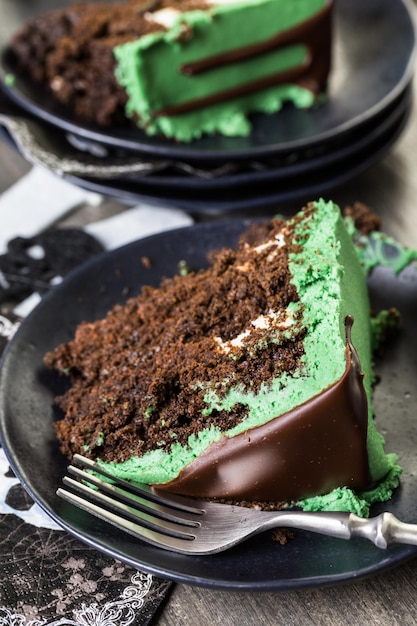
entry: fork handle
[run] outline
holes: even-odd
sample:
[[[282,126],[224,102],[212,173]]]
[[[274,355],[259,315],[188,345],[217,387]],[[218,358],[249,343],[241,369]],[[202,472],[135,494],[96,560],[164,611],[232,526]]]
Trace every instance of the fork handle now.
[[[392,513],[386,512],[371,518],[362,518],[353,513],[333,512],[298,512],[287,511],[273,515],[262,525],[263,529],[283,526],[305,530],[348,540],[354,537],[366,538],[380,548],[384,548],[393,543],[399,543],[417,545],[417,524],[404,523],[398,520]]]
[[[385,512],[375,517],[367,519],[360,518],[354,514],[350,514],[348,524],[352,537],[360,537],[368,539],[380,548],[384,548],[393,543],[397,543],[417,545],[417,524],[405,523],[398,520],[392,513]]]

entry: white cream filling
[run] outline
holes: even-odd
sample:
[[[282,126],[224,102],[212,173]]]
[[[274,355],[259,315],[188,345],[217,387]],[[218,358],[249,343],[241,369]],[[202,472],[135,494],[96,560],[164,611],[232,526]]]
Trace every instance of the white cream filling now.
[[[277,311],[270,310],[267,314],[259,316],[250,322],[250,327],[231,340],[224,341],[219,337],[215,337],[216,342],[223,353],[227,354],[234,348],[243,348],[246,339],[250,337],[256,330],[271,330],[281,331],[285,330],[292,326],[295,321],[291,310]],[[266,242],[254,247],[255,253],[259,254],[266,250],[271,249],[271,253],[267,256],[267,261],[271,261],[279,249],[285,246],[285,236],[286,232],[284,228],[272,238]],[[237,268],[241,271],[248,271],[250,263],[246,262]]]
[[[285,246],[285,234],[284,230],[276,234],[274,238],[254,248],[254,251],[259,254],[265,250],[271,248],[271,253],[267,256],[267,261],[271,261],[276,255],[278,249]]]
[[[259,254],[265,250],[271,248],[271,252],[268,256],[266,260],[271,262],[276,255],[278,249],[285,246],[285,229],[280,232],[276,234],[274,238],[268,241],[253,248],[255,253]],[[243,272],[247,272],[250,268],[250,264],[248,261],[238,266],[237,265],[237,269]]]
[[[266,249],[274,247],[281,248],[285,245],[285,239],[284,234],[281,230],[281,232],[277,233],[274,238],[264,243],[259,245],[254,248],[254,251],[259,254],[260,253]]]
[[[176,9],[168,7],[167,8],[161,9],[154,12],[148,12],[144,14],[145,19],[151,22],[156,23],[168,29],[172,27],[182,12]],[[242,2],[242,0],[206,0],[206,4],[213,6],[220,5],[237,4]]]
[[[224,342],[220,337],[215,337],[216,342],[223,353],[227,354],[234,348],[240,348],[244,347],[245,339],[249,338],[256,330],[267,330],[271,329],[284,331],[293,325],[294,321],[293,314],[289,311],[282,312],[280,311],[276,312],[271,310],[267,314],[258,316],[258,317],[250,322],[251,329],[250,327],[232,339]]]
[[[176,9],[173,9],[168,7],[154,12],[147,12],[144,16],[147,21],[153,22],[158,24],[168,29],[171,28],[177,19],[181,12]]]

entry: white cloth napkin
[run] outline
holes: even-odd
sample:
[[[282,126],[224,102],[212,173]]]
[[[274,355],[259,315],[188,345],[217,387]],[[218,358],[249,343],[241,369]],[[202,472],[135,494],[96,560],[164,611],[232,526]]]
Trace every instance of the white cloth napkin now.
[[[121,246],[143,237],[185,226],[190,226],[193,222],[191,217],[182,211],[165,208],[152,207],[142,204],[125,211],[115,216],[87,225],[84,230],[93,236],[108,250]]]
[[[86,202],[97,206],[101,201],[101,195],[85,191],[52,174],[42,167],[33,167],[27,174],[0,196],[0,255],[6,251],[8,241],[17,236],[32,237],[58,220],[71,209]]]
[[[30,172],[0,196],[0,254],[6,252],[8,241],[18,236],[33,237],[61,219],[65,215],[81,204],[99,205],[103,199],[101,195],[83,190],[49,172],[45,168],[34,166]],[[164,207],[150,206],[142,203],[129,208],[114,216],[87,225],[84,230],[93,236],[108,250],[116,248],[142,237],[193,224],[192,218],[183,211]],[[25,317],[39,302],[41,295],[34,293],[16,307],[15,312],[19,317]]]
[[[66,214],[81,204],[99,205],[104,197],[99,194],[86,191],[60,178],[41,167],[35,166],[27,174],[0,196],[0,255],[6,251],[8,241],[17,236],[32,237],[56,222]],[[175,228],[192,224],[192,218],[182,211],[164,207],[150,206],[142,203],[111,218],[87,226],[85,230],[96,237],[109,250],[139,238]]]

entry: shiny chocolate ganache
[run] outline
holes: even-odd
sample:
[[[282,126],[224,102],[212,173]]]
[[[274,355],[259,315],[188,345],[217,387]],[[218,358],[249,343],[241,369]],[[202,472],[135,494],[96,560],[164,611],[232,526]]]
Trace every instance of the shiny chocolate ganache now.
[[[217,68],[238,63],[243,63],[248,59],[259,57],[259,62],[262,63],[262,55],[274,50],[301,44],[305,47],[306,53],[303,62],[289,69],[278,71],[262,78],[244,83],[237,87],[224,89],[220,89],[216,92],[204,97],[187,100],[179,104],[171,105],[152,112],[154,117],[179,115],[249,94],[274,86],[294,83],[310,90],[316,95],[325,90],[330,69],[331,49],[331,27],[333,0],[328,0],[325,6],[317,14],[295,26],[274,36],[267,40],[210,57],[188,62],[179,68],[179,72],[188,76],[193,77]]]
[[[176,479],[157,487],[162,490],[200,497],[213,497],[252,501],[297,500],[328,492],[337,487],[364,488],[370,484],[367,447],[367,430],[368,408],[360,362],[351,340],[352,316],[345,319],[346,333],[346,369],[341,379],[306,402],[261,426],[249,430],[232,438],[224,436],[184,469]]]

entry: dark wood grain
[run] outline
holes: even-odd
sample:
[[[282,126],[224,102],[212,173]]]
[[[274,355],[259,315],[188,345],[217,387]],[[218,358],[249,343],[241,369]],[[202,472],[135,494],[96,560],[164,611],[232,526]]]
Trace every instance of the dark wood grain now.
[[[417,590],[417,560],[367,580],[341,586],[270,593],[227,593],[178,585],[171,596],[170,601],[158,623],[159,626],[198,625],[252,626],[256,625],[271,626],[398,626],[413,625],[417,623],[417,607],[415,601]]]

